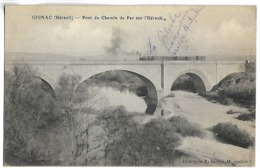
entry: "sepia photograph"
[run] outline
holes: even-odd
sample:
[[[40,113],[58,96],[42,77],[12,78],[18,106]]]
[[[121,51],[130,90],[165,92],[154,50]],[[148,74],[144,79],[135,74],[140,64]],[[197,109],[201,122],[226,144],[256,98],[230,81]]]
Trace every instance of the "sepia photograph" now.
[[[255,166],[256,100],[256,19],[257,7],[237,5],[230,6],[204,5],[67,5],[15,5],[9,4],[4,6],[4,91],[3,162],[4,166],[139,166],[196,167],[251,167]]]

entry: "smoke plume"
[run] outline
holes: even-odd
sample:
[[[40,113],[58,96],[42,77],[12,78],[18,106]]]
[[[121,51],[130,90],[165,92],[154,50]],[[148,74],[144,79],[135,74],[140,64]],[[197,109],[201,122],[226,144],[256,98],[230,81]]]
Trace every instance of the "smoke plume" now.
[[[122,29],[118,28],[114,28],[112,31],[112,37],[110,41],[111,45],[110,47],[105,47],[107,53],[110,55],[118,56],[122,51],[122,44],[126,43],[125,42],[126,37],[127,39],[127,35]]]
[[[110,47],[104,47],[107,54],[111,56],[119,56],[123,58],[128,58],[130,56],[138,56],[138,52],[133,49],[129,49],[125,47],[127,42],[128,34],[123,30],[117,27],[112,29],[112,36],[110,40]]]

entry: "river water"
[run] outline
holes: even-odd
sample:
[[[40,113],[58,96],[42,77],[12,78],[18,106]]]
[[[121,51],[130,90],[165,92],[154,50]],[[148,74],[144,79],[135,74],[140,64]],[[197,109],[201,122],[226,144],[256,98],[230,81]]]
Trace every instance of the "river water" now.
[[[147,106],[143,98],[139,97],[133,92],[127,91],[129,90],[121,91],[111,87],[105,87],[91,86],[89,87],[88,88],[88,94],[89,92],[92,103],[91,101],[91,107],[95,109],[103,109],[107,107],[111,107],[124,106],[127,111],[130,112],[137,112],[144,113],[146,110]]]

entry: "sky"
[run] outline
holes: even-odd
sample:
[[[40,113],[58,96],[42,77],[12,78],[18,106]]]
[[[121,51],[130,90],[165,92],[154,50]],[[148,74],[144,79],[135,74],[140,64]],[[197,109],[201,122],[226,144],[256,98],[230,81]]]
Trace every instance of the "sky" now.
[[[34,53],[37,60],[37,54],[56,54],[70,56],[74,58],[83,58],[87,60],[138,60],[140,56],[206,56],[207,59],[218,59],[223,60],[231,58],[240,58],[241,56],[251,59],[255,59],[256,47],[256,8],[253,6],[7,6],[5,10],[5,52]],[[55,16],[70,16],[74,19],[55,19]],[[147,16],[155,17],[160,20],[147,20]],[[34,19],[40,16],[44,17],[45,19]],[[92,17],[92,19],[86,19],[82,17]],[[93,19],[96,15],[100,19]],[[113,19],[101,19],[107,17]],[[45,18],[51,16],[52,19]],[[125,19],[120,19],[121,15]]]

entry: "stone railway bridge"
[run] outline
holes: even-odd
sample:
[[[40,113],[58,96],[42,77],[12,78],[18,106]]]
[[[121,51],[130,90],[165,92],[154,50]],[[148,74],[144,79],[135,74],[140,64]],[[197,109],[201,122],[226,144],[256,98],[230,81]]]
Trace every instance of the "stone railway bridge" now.
[[[36,62],[26,62],[35,69],[37,69],[37,77],[41,79],[53,88],[57,87],[59,77],[63,74],[80,75],[82,78],[80,82],[82,82],[95,75],[104,72],[116,70],[126,71],[135,75],[145,82],[148,91],[147,100],[147,106],[146,113],[153,114],[157,107],[158,101],[159,98],[164,96],[167,92],[171,91],[171,87],[178,77],[184,74],[188,74],[195,84],[197,92],[202,93],[211,90],[214,85],[231,73],[240,72],[245,70],[245,62],[241,61],[169,61],[163,60],[165,61],[73,61],[65,62],[67,61],[51,62],[46,61]],[[10,71],[15,64],[24,64],[25,62],[19,61],[21,62],[5,61],[5,70]]]

